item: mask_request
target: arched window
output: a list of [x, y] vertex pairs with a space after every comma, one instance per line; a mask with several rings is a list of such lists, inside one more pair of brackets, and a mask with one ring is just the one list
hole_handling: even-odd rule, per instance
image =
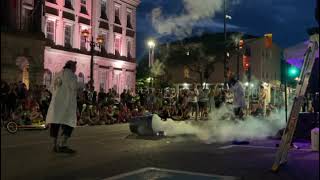
[[45, 68], [43, 80], [43, 85], [47, 86], [45, 87], [48, 88], [49, 88], [51, 84], [52, 80], [52, 72], [50, 70], [46, 69]]
[[80, 72], [78, 76], [78, 78], [79, 88], [83, 89], [85, 85], [84, 78], [84, 74]]

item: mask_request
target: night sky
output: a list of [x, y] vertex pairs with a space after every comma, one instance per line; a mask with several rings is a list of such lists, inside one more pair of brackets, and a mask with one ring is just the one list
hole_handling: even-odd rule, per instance
[[[264, 34], [269, 32], [273, 34], [274, 42], [284, 48], [291, 46], [308, 39], [306, 29], [318, 25], [315, 19], [315, 0], [240, 0], [229, 0], [227, 13], [232, 16], [232, 19], [228, 21], [228, 31], [235, 31], [247, 33], [252, 35], [263, 36]], [[176, 38], [175, 36], [159, 34], [152, 25], [152, 10], [156, 8], [162, 8], [162, 16], [166, 17], [174, 16], [178, 16], [182, 14], [186, 11], [183, 5], [183, 0], [142, 0], [137, 10], [137, 54], [138, 60], [147, 51], [146, 44], [146, 40], [151, 37], [160, 38], [163, 43], [169, 36], [171, 40]], [[223, 32], [223, 12], [220, 7], [212, 17], [202, 19], [195, 24], [192, 25], [193, 32], [189, 36], [201, 34], [203, 32]], [[193, 0], [199, 3], [206, 0]], [[220, 0], [210, 0], [213, 1], [222, 1]]]

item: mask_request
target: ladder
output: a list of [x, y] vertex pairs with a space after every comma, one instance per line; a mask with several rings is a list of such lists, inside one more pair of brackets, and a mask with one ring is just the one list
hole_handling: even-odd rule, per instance
[[298, 81], [296, 88], [296, 93], [291, 110], [288, 122], [286, 127], [282, 136], [281, 143], [277, 151], [275, 160], [271, 170], [276, 173], [279, 169], [280, 165], [287, 163], [287, 158], [288, 152], [291, 148], [291, 144], [296, 127], [300, 110], [303, 103], [305, 94], [309, 83], [309, 81], [315, 60], [315, 56], [316, 52], [319, 47], [319, 34], [315, 34], [310, 36], [310, 41], [307, 50], [304, 56], [304, 61]]

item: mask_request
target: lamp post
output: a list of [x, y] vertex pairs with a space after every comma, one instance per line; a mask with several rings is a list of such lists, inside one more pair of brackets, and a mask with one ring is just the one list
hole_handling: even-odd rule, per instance
[[85, 43], [89, 43], [90, 47], [90, 53], [91, 57], [90, 66], [90, 79], [89, 83], [90, 87], [90, 90], [94, 90], [94, 79], [93, 75], [94, 61], [94, 49], [95, 47], [99, 47], [99, 49], [104, 41], [104, 40], [102, 36], [100, 36], [96, 39], [96, 43], [94, 40], [93, 35], [91, 36], [91, 40], [88, 40], [89, 34], [90, 34], [88, 30], [86, 29], [81, 32], [82, 34], [85, 38]]
[[150, 40], [148, 41], [149, 53], [149, 68], [151, 68], [154, 62], [154, 52], [155, 44], [154, 40]]
[[230, 19], [231, 21], [232, 17], [231, 16], [226, 14], [226, 0], [224, 0], [224, 83], [226, 88], [227, 80], [227, 68], [228, 70], [227, 65], [227, 42], [226, 44], [227, 38], [227, 28], [226, 23], [227, 19]]
[[[155, 42], [154, 40], [150, 40], [148, 41], [149, 53], [149, 67], [150, 69], [153, 65], [154, 61], [154, 54]], [[153, 85], [153, 78], [151, 74], [151, 88]]]

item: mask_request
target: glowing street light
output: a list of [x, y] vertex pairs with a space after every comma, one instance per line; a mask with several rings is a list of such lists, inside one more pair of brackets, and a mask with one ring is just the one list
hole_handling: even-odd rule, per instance
[[148, 43], [149, 48], [154, 48], [155, 46], [155, 42], [153, 40], [149, 40]]
[[233, 18], [229, 15], [225, 15], [225, 18], [231, 20]]
[[154, 51], [155, 45], [156, 45], [154, 40], [149, 40], [147, 44], [148, 44], [149, 50], [149, 68], [153, 65], [154, 61]]
[[94, 90], [94, 85], [93, 87], [94, 82], [93, 71], [94, 61], [93, 56], [94, 58], [94, 48], [97, 47], [101, 47], [104, 41], [104, 38], [101, 36], [99, 36], [95, 43], [93, 36], [91, 36], [91, 40], [87, 40], [90, 34], [90, 32], [86, 29], [81, 32], [82, 35], [85, 39], [85, 43], [89, 43], [90, 45], [90, 52], [91, 56], [90, 67], [90, 83], [89, 81], [90, 87], [91, 89], [89, 90]]

